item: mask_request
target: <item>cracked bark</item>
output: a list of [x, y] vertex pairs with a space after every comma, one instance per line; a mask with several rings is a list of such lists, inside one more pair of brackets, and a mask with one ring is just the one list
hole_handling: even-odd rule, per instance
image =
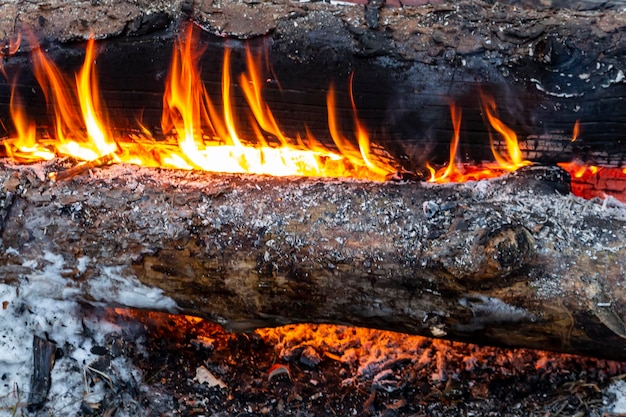
[[[626, 215], [623, 208], [604, 206], [554, 191], [567, 191], [561, 171], [534, 167], [496, 180], [447, 186], [428, 186], [417, 183], [376, 183], [347, 181], [217, 175], [111, 166], [56, 184], [42, 180], [50, 166], [1, 168], [3, 212], [0, 275], [6, 284], [45, 270], [52, 254], [65, 260], [62, 273], [70, 282], [52, 284], [51, 296], [79, 298], [93, 304], [126, 305], [118, 287], [135, 288], [136, 292], [159, 292], [175, 301], [177, 312], [204, 317], [238, 331], [297, 322], [350, 324], [486, 344], [544, 349], [626, 360], [625, 292], [622, 285], [626, 272]], [[147, 309], [162, 310], [166, 304], [156, 300]], [[109, 280], [111, 269], [117, 271], [103, 292], [102, 279]]]

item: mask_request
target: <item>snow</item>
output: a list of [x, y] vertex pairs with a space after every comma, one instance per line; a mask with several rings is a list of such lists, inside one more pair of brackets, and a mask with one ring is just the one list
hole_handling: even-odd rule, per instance
[[[65, 415], [77, 415], [82, 402], [96, 404], [104, 397], [106, 389], [106, 378], [97, 378], [90, 366], [103, 357], [91, 352], [93, 346], [103, 346], [107, 336], [120, 330], [104, 318], [86, 315], [78, 297], [79, 291], [67, 272], [64, 260], [60, 255], [48, 252], [37, 262], [23, 262], [24, 271], [17, 282], [0, 283], [0, 350], [0, 410], [22, 409], [27, 404], [31, 374], [33, 370], [33, 339], [35, 335], [54, 342], [62, 356], [55, 361], [51, 376], [51, 387], [42, 414]], [[89, 294], [96, 300], [109, 303], [116, 301], [130, 307], [148, 307], [160, 309], [175, 310], [177, 304], [159, 291], [143, 287], [136, 278], [124, 276], [121, 269], [102, 267], [100, 276], [95, 278], [89, 288]], [[141, 373], [123, 358], [113, 358], [106, 371], [121, 381], [141, 381]], [[85, 271], [91, 260], [85, 257], [79, 260], [77, 269]], [[118, 417], [125, 414], [117, 412]], [[17, 252], [9, 248], [9, 252]]]
[[614, 396], [614, 400], [608, 404], [605, 410], [609, 413], [616, 415], [622, 415], [626, 413], [626, 382], [620, 379], [612, 383], [606, 390], [610, 397]]
[[139, 280], [124, 274], [124, 268], [118, 266], [114, 267], [101, 267], [102, 274], [99, 278], [91, 279], [89, 284], [91, 289], [91, 293], [95, 300], [109, 300], [113, 299], [120, 304], [127, 307], [144, 308], [155, 308], [155, 306], [173, 313], [178, 309], [176, 303], [171, 299], [163, 295], [163, 291], [159, 289], [147, 287], [141, 284]]

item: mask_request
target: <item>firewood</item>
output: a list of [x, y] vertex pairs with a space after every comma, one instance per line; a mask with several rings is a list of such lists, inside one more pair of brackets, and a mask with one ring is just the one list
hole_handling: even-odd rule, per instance
[[[337, 6], [319, 2], [305, 5], [273, 3], [243, 4], [237, 1], [225, 0], [217, 3], [159, 2], [144, 11], [138, 3], [116, 7], [58, 0], [52, 8], [28, 2], [0, 5], [0, 28], [7, 38], [0, 45], [14, 43], [21, 28], [35, 28], [51, 58], [72, 78], [82, 58], [75, 40], [93, 35], [99, 40], [97, 67], [111, 120], [121, 127], [135, 126], [138, 118], [153, 132], [159, 132], [164, 74], [169, 66], [174, 38], [180, 33], [177, 27], [191, 17], [206, 31], [201, 42], [207, 49], [201, 61], [202, 76], [212, 96], [220, 91], [221, 61], [224, 48], [233, 48], [233, 81], [246, 56], [241, 52], [244, 38], [256, 52], [267, 51], [264, 97], [288, 137], [304, 136], [305, 126], [323, 143], [328, 137], [324, 95], [331, 81], [337, 86], [340, 126], [354, 126], [347, 96], [348, 77], [354, 72], [354, 94], [362, 121], [373, 134], [372, 140], [393, 154], [406, 170], [424, 168], [426, 162], [445, 164], [452, 131], [448, 106], [453, 100], [462, 111], [460, 154], [472, 161], [492, 160], [489, 133], [477, 98], [481, 90], [494, 98], [503, 122], [517, 132], [525, 159], [552, 164], [579, 159], [584, 163], [621, 168], [626, 162], [626, 150], [622, 137], [626, 116], [621, 101], [626, 92], [623, 80], [626, 55], [622, 53], [626, 15], [614, 2], [579, 1], [569, 3], [573, 9], [563, 8], [563, 2], [544, 3], [541, 8], [528, 7], [531, 1], [497, 2], [488, 7], [480, 2], [466, 0], [447, 5], [378, 9], [379, 29], [368, 27], [363, 6]], [[0, 105], [1, 136], [14, 134], [8, 109], [9, 83], [16, 80], [30, 117], [45, 129], [51, 121], [42, 93], [33, 80], [29, 42], [25, 37], [18, 52], [1, 57], [7, 76]], [[495, 148], [501, 150], [505, 141], [494, 133]], [[576, 140], [572, 141], [575, 123], [580, 127]], [[242, 97], [233, 87], [234, 102]], [[244, 110], [237, 117], [247, 120]], [[67, 19], [69, 8], [75, 18]], [[591, 10], [574, 10], [578, 6]]]
[[93, 160], [81, 163], [73, 167], [67, 169], [63, 171], [56, 172], [52, 172], [48, 174], [49, 179], [53, 182], [67, 180], [77, 175], [79, 175], [94, 168], [99, 167], [110, 164], [113, 160], [113, 154], [108, 154]]
[[37, 165], [0, 168], [3, 251], [0, 255], [0, 275], [6, 283], [45, 269], [52, 263], [73, 278], [67, 288], [55, 288], [50, 297], [77, 297], [89, 303], [172, 311], [207, 318], [236, 331], [300, 322], [349, 324], [486, 344], [545, 349], [626, 360], [625, 292], [622, 285], [626, 255], [626, 211], [568, 195], [568, 177], [558, 169], [531, 167], [498, 179], [445, 186], [406, 182], [371, 183], [365, 181], [268, 177], [159, 170], [117, 165], [94, 169], [90, 177], [80, 176], [51, 185], [41, 173], [54, 168]]

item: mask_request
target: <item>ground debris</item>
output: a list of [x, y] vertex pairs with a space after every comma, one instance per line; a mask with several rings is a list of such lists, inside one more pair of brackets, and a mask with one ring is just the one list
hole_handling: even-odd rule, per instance
[[193, 380], [201, 384], [205, 383], [210, 387], [227, 388], [226, 384], [218, 378], [213, 375], [205, 366], [201, 366], [196, 369], [196, 375]]

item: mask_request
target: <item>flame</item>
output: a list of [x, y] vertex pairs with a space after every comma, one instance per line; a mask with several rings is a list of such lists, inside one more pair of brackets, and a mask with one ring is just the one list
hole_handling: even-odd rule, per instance
[[[175, 42], [164, 94], [161, 127], [167, 139], [156, 141], [145, 126], [138, 122], [139, 137], [121, 137], [107, 119], [107, 111], [101, 99], [95, 65], [96, 53], [93, 37], [87, 43], [84, 63], [73, 79], [65, 77], [35, 42], [31, 40], [35, 76], [45, 96], [52, 119], [51, 131], [43, 133], [28, 119], [16, 90], [12, 89], [11, 114], [17, 137], [3, 140], [9, 156], [23, 162], [50, 159], [55, 155], [70, 156], [80, 160], [91, 161], [106, 156], [118, 162], [183, 169], [200, 169], [214, 172], [363, 178], [382, 181], [397, 170], [388, 155], [373, 151], [367, 128], [359, 117], [353, 90], [354, 73], [349, 78], [349, 95], [353, 125], [348, 129], [340, 125], [335, 86], [331, 84], [326, 95], [328, 131], [333, 145], [332, 149], [321, 144], [305, 125], [304, 132], [288, 137], [265, 100], [263, 88], [266, 83], [263, 71], [272, 72], [266, 54], [245, 50], [246, 69], [234, 77], [232, 73], [230, 48], [225, 48], [223, 59], [220, 104], [215, 105], [201, 78], [200, 59], [204, 51], [191, 24]], [[450, 106], [453, 133], [448, 164], [437, 170], [428, 165], [431, 172], [430, 182], [457, 182], [489, 178], [531, 164], [523, 159], [516, 134], [499, 119], [494, 99], [481, 92], [481, 100], [485, 117], [492, 129], [504, 139], [505, 153], [500, 153], [490, 132], [490, 141], [495, 163], [469, 166], [457, 162], [462, 112], [455, 104]], [[233, 102], [237, 91], [243, 94], [247, 108]], [[579, 131], [575, 124], [574, 137]]]
[[36, 125], [28, 119], [24, 111], [24, 107], [17, 92], [16, 85], [14, 81], [11, 93], [10, 106], [10, 111], [17, 133], [17, 138], [6, 142], [6, 147], [8, 156], [16, 160], [24, 162], [33, 162], [39, 160], [52, 160], [56, 155], [38, 144], [36, 140]]
[[483, 104], [483, 110], [492, 128], [501, 135], [505, 142], [507, 153], [502, 155], [496, 148], [493, 138], [490, 132], [490, 140], [492, 152], [497, 164], [494, 168], [510, 172], [531, 164], [531, 162], [523, 159], [522, 153], [519, 147], [518, 140], [516, 133], [502, 122], [497, 116], [497, 109], [495, 100], [481, 92], [481, 100]]
[[[105, 112], [100, 102], [98, 84], [95, 69], [94, 39], [93, 37], [88, 40], [84, 65], [76, 77], [77, 92], [84, 123], [85, 123], [88, 141], [91, 146], [83, 150], [88, 153], [80, 159], [91, 160], [114, 152], [117, 148], [116, 144], [110, 139], [111, 135], [107, 130], [107, 124], [104, 117]], [[89, 151], [93, 152], [91, 155]]]
[[435, 170], [430, 164], [426, 165], [430, 172], [430, 177], [429, 182], [439, 183], [458, 182], [488, 178], [495, 176], [490, 169], [482, 169], [477, 166], [466, 168], [457, 162], [458, 146], [459, 142], [462, 113], [461, 109], [452, 103], [450, 107], [451, 118], [453, 127], [453, 136], [450, 148], [449, 160], [447, 164], [438, 170]]
[[[117, 146], [107, 128], [108, 124], [104, 116], [106, 112], [100, 101], [98, 84], [94, 66], [95, 54], [95, 46], [94, 39], [90, 38], [87, 44], [85, 60], [83, 66], [75, 78], [75, 90], [72, 89], [72, 83], [64, 77], [54, 63], [47, 58], [39, 46], [34, 41], [33, 60], [35, 76], [45, 95], [49, 109], [54, 115], [54, 129], [55, 133], [54, 150], [58, 155], [72, 156], [78, 159], [90, 161], [117, 151]], [[79, 103], [80, 114], [76, 110]]]
[[[231, 91], [232, 87], [230, 61], [230, 50], [226, 48], [223, 60], [221, 93], [223, 114], [218, 113], [201, 81], [197, 63], [199, 55], [191, 25], [184, 40], [179, 39], [176, 44], [164, 99], [164, 108], [162, 122], [163, 131], [167, 133], [173, 125], [176, 131], [183, 160], [188, 164], [174, 166], [180, 168], [194, 167], [210, 171], [234, 173], [250, 173], [276, 175], [327, 176], [331, 177], [352, 176], [381, 180], [396, 169], [389, 165], [380, 166], [370, 163], [368, 150], [363, 151], [361, 159], [352, 155], [336, 153], [324, 148], [307, 132], [310, 146], [304, 147], [298, 135], [295, 141], [286, 137], [262, 95], [262, 79], [260, 69], [260, 57], [254, 55], [248, 47], [246, 51], [247, 71], [239, 76], [240, 87], [249, 106], [251, 114], [251, 127], [255, 137], [244, 139], [236, 122]], [[203, 141], [201, 127], [203, 123], [211, 128], [214, 137]], [[277, 145], [271, 146], [264, 135], [269, 135], [278, 141]]]
[[[175, 43], [164, 93], [161, 126], [167, 140], [155, 140], [148, 129], [138, 121], [137, 126], [141, 134], [137, 137], [115, 135], [115, 130], [106, 117], [107, 111], [100, 97], [95, 61], [97, 55], [93, 37], [87, 43], [84, 63], [74, 78], [66, 77], [45, 54], [30, 34], [34, 73], [46, 100], [52, 120], [50, 131], [37, 127], [27, 114], [17, 88], [17, 77], [12, 80], [10, 111], [16, 136], [2, 140], [9, 157], [19, 162], [31, 162], [51, 159], [58, 155], [89, 161], [105, 157], [118, 162], [183, 169], [201, 169], [214, 172], [366, 178], [372, 180], [383, 180], [396, 171], [389, 155], [373, 152], [368, 130], [359, 117], [353, 90], [354, 73], [349, 78], [349, 94], [353, 123], [352, 130], [340, 125], [335, 88], [331, 83], [326, 97], [328, 130], [336, 150], [330, 149], [316, 139], [305, 124], [303, 133], [287, 136], [264, 98], [263, 89], [267, 82], [262, 69], [274, 76], [267, 55], [246, 49], [246, 69], [236, 77], [231, 76], [231, 51], [226, 47], [223, 58], [221, 100], [220, 106], [215, 106], [201, 78], [200, 59], [205, 51], [200, 46], [191, 24]], [[460, 163], [458, 157], [462, 111], [452, 103], [450, 109], [453, 132], [448, 163], [438, 170], [427, 164], [431, 174], [429, 182], [459, 182], [493, 177], [529, 165], [529, 161], [523, 159], [516, 133], [499, 118], [495, 100], [481, 91], [480, 95], [485, 119], [493, 130], [503, 138], [506, 151], [500, 152], [490, 131], [489, 138], [495, 163], [471, 166]], [[576, 180], [596, 174], [601, 168], [576, 162], [561, 164]], [[18, 36], [0, 49], [0, 55], [5, 57], [17, 52], [23, 38]], [[242, 110], [232, 102], [237, 88], [242, 94], [248, 106]], [[580, 133], [580, 122], [575, 122], [571, 141], [576, 141]], [[6, 75], [0, 61], [0, 73]], [[620, 172], [626, 175], [626, 168], [619, 168]], [[243, 128], [246, 115], [249, 123]]]
[[580, 125], [579, 120], [576, 120], [573, 129], [571, 142], [575, 142], [577, 139], [580, 133]]
[[[35, 123], [29, 119], [26, 114], [24, 106], [17, 90], [17, 78], [15, 78], [12, 83], [10, 103], [10, 114], [17, 132], [17, 137], [5, 140], [5, 146], [8, 156], [13, 159], [20, 162], [33, 162], [41, 160], [52, 160], [56, 155], [45, 147], [40, 145], [36, 140], [37, 130]], [[4, 57], [15, 54], [18, 50], [21, 43], [21, 36], [19, 33], [15, 39], [10, 39], [6, 45], [4, 45], [0, 54]], [[0, 73], [7, 77], [2, 61], [0, 61]]]
[[374, 172], [383, 177], [385, 177], [394, 171], [392, 167], [373, 160], [370, 151], [370, 140], [366, 130], [358, 118], [358, 112], [356, 107], [352, 89], [353, 81], [353, 73], [350, 78], [350, 96], [355, 132], [359, 149], [356, 149], [348, 139], [340, 132], [342, 132], [338, 125], [335, 95], [335, 89], [333, 83], [329, 88], [327, 95], [327, 107], [328, 123], [331, 136], [335, 144], [341, 153], [355, 166], [361, 166], [365, 165], [370, 171]]
[[500, 153], [496, 147], [491, 133], [489, 134], [492, 153], [496, 162], [483, 165], [465, 166], [457, 162], [457, 158], [462, 111], [453, 104], [450, 105], [451, 118], [454, 132], [450, 148], [450, 155], [448, 163], [436, 171], [429, 163], [427, 167], [430, 172], [429, 182], [439, 183], [462, 182], [496, 177], [506, 172], [512, 172], [522, 167], [530, 165], [530, 161], [524, 160], [518, 142], [517, 136], [513, 130], [508, 127], [497, 117], [495, 100], [481, 92], [481, 99], [486, 117], [492, 128], [505, 139], [506, 154]]
[[[162, 130], [169, 137], [164, 141], [155, 141], [146, 127], [139, 123], [137, 129], [143, 133], [139, 138], [114, 135], [115, 130], [106, 117], [107, 112], [100, 95], [95, 65], [96, 52], [93, 38], [88, 41], [84, 63], [74, 79], [67, 78], [43, 52], [36, 41], [31, 40], [35, 76], [45, 96], [52, 119], [51, 131], [39, 134], [35, 125], [28, 120], [15, 87], [11, 99], [11, 114], [17, 137], [3, 140], [9, 156], [22, 163], [52, 158], [56, 155], [71, 156], [80, 160], [91, 161], [107, 155], [117, 162], [185, 169], [200, 169], [214, 172], [341, 177], [355, 177], [373, 180], [383, 180], [397, 169], [390, 164], [377, 159], [370, 151], [369, 139], [365, 130], [356, 118], [357, 111], [352, 98], [358, 149], [343, 137], [337, 144], [338, 151], [333, 151], [321, 145], [305, 126], [305, 135], [297, 134], [292, 139], [286, 136], [263, 97], [262, 57], [246, 51], [246, 71], [238, 76], [239, 86], [232, 82], [229, 49], [224, 52], [222, 73], [221, 112], [213, 103], [200, 76], [199, 60], [204, 51], [200, 46], [191, 24], [175, 44], [163, 99]], [[235, 88], [240, 88], [249, 106], [250, 134], [245, 134], [238, 121], [232, 97]], [[330, 136], [338, 137], [335, 129]], [[334, 115], [335, 108], [327, 110]]]

